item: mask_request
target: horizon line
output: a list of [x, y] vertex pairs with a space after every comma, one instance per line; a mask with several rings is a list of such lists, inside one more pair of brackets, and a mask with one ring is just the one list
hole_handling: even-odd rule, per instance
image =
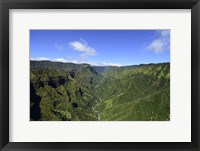
[[30, 59], [30, 61], [38, 61], [36, 62], [43, 61], [55, 62], [60, 63], [68, 63], [80, 65], [83, 64], [87, 64], [93, 66], [97, 66], [104, 67], [108, 66], [117, 67], [124, 67], [128, 66], [141, 65], [156, 64], [171, 63], [169, 62], [160, 62], [154, 63], [156, 62], [152, 63], [154, 62], [150, 63], [142, 63], [136, 64], [122, 65], [108, 65], [110, 64], [106, 65], [101, 64], [103, 65], [93, 65], [89, 63], [85, 63], [83, 62], [79, 63], [69, 62], [58, 61], [54, 60], [56, 61], [52, 60], [38, 60]]

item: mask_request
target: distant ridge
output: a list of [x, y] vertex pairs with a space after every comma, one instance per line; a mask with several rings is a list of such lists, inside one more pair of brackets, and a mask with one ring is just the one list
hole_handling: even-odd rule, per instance
[[82, 65], [89, 65], [95, 67], [122, 67], [137, 66], [149, 65], [160, 64], [170, 64], [170, 62], [166, 62], [154, 63], [148, 63], [144, 64], [144, 63], [139, 64], [127, 65], [118, 66], [116, 65], [117, 66], [111, 65], [92, 65], [88, 63], [80, 63], [66, 62], [59, 61], [45, 60], [30, 60], [30, 62], [45, 62], [60, 63], [67, 64]]

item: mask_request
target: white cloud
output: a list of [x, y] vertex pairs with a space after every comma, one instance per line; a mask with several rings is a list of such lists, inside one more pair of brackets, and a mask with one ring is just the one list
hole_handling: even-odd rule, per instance
[[163, 37], [171, 35], [170, 34], [170, 30], [162, 30], [160, 33], [160, 35]]
[[89, 64], [93, 66], [119, 66], [117, 67], [123, 66], [119, 63], [107, 63], [103, 62], [103, 63], [96, 62], [86, 61], [87, 62], [83, 62]]
[[170, 30], [160, 30], [156, 32], [158, 35], [158, 37], [153, 40], [152, 40], [150, 44], [148, 44], [147, 49], [150, 50], [154, 51], [156, 53], [160, 53], [169, 49], [170, 45]]
[[101, 63], [97, 62], [87, 61], [79, 59], [65, 58], [67, 59], [61, 58], [57, 58], [52, 60], [53, 61], [64, 62], [68, 62], [78, 64], [83, 64], [84, 63], [89, 64], [93, 66], [123, 66], [121, 64], [117, 63], [104, 63], [106, 62]]
[[154, 40], [149, 44], [148, 49], [151, 50], [152, 50], [156, 53], [162, 52], [165, 48], [164, 49], [165, 45], [165, 42], [161, 39], [156, 39]]
[[66, 59], [62, 58], [55, 58], [57, 59], [53, 59], [53, 61], [64, 62], [66, 62]]
[[81, 53], [80, 57], [82, 58], [86, 58], [90, 56], [95, 56], [97, 54], [95, 49], [87, 45], [86, 41], [82, 40], [80, 41], [74, 41], [69, 43], [70, 47], [74, 50], [80, 52], [81, 52]]
[[42, 57], [37, 57], [35, 58], [30, 58], [30, 60], [39, 61], [48, 61], [61, 62], [68, 62], [75, 63], [79, 63], [81, 62], [75, 59], [74, 59], [66, 58], [68, 59], [62, 58], [57, 58], [53, 59]]
[[60, 44], [56, 43], [55, 42], [54, 47], [58, 50], [64, 50], [64, 46]]
[[65, 58], [67, 59], [63, 58], [56, 58], [50, 61], [62, 62], [67, 63], [65, 62], [71, 63], [80, 64], [80, 61], [77, 59]]
[[118, 63], [104, 63], [100, 66], [118, 66], [119, 67], [123, 65], [119, 63]]
[[74, 59], [69, 57], [65, 59], [66, 58], [59, 58], [51, 59], [42, 57], [40, 58], [31, 58], [31, 60], [40, 61], [47, 60], [57, 62], [72, 63], [78, 64], [82, 64], [84, 63], [89, 64], [93, 66], [118, 66], [118, 67], [122, 66], [121, 64], [117, 63], [107, 63], [103, 62], [103, 63], [88, 61], [86, 61], [79, 59]]
[[30, 58], [30, 60], [41, 61], [45, 60], [49, 60], [49, 58], [43, 57], [38, 57], [34, 58]]
[[[117, 63], [110, 63], [100, 62], [96, 62], [88, 61], [88, 57], [95, 56], [97, 53], [95, 49], [91, 47], [87, 44], [87, 41], [81, 39], [78, 41], [74, 41], [69, 43], [69, 45], [72, 49], [81, 53], [79, 57], [75, 58], [70, 57], [64, 58], [57, 58], [51, 59], [43, 57], [39, 58], [31, 58], [31, 60], [38, 60], [36, 61], [47, 60], [57, 62], [66, 62], [78, 64], [82, 64], [84, 63], [89, 64], [95, 66], [122, 66], [121, 64]], [[57, 48], [59, 50], [65, 49], [64, 48], [63, 46], [56, 43], [54, 44], [55, 48]]]

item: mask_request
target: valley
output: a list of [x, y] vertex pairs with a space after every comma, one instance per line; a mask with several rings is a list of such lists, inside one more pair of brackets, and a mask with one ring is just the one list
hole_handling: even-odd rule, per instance
[[116, 66], [92, 66], [88, 64], [78, 64], [57, 62], [45, 61], [30, 61], [30, 120], [33, 121], [170, 121], [170, 63], [146, 64], [118, 67]]

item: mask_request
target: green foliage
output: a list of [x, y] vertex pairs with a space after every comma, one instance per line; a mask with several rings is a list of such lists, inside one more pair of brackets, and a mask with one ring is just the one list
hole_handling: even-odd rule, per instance
[[[31, 117], [32, 120], [52, 121], [57, 121], [61, 120], [68, 121], [94, 121], [98, 120], [105, 121], [163, 121], [170, 120], [170, 63], [153, 64], [121, 67], [111, 67], [107, 66], [103, 67], [94, 67], [87, 64], [78, 64], [43, 61], [31, 61], [31, 72], [30, 79], [34, 89], [31, 93], [31, 103], [30, 107], [32, 112]], [[34, 116], [37, 108], [37, 118]], [[41, 99], [36, 102], [34, 98]]]

